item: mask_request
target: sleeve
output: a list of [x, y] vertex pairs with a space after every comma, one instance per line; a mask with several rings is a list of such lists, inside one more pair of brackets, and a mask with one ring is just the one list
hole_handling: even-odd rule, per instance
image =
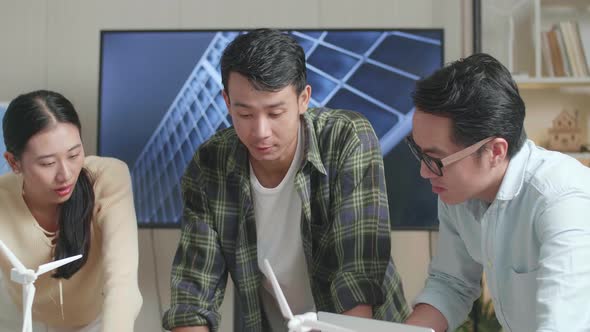
[[571, 193], [549, 203], [548, 207], [541, 213], [536, 225], [537, 234], [540, 242], [539, 267], [537, 274], [536, 331], [587, 331], [590, 324], [590, 311], [588, 305], [590, 298], [590, 223], [589, 215], [590, 209], [590, 194]]
[[[389, 214], [383, 164], [379, 143], [375, 134], [368, 121], [364, 121], [358, 134], [351, 134], [342, 152], [332, 192], [332, 213], [334, 220], [332, 227], [336, 265], [336, 272], [330, 287], [336, 312], [349, 310], [360, 304], [368, 304], [376, 307], [385, 303], [385, 291], [382, 287], [391, 255]], [[406, 303], [401, 297], [397, 303]]]
[[181, 237], [173, 263], [171, 281], [171, 307], [165, 314], [163, 318], [163, 327], [170, 330], [175, 327], [188, 326], [201, 326], [208, 325], [212, 331], [218, 331], [220, 320], [219, 309], [223, 300], [227, 279], [227, 270], [219, 242], [218, 235], [212, 226], [212, 217], [207, 197], [203, 189], [203, 184], [198, 180], [201, 173], [197, 155], [189, 166], [183, 178], [183, 195], [185, 205]]
[[448, 331], [453, 331], [465, 321], [474, 301], [481, 295], [481, 282], [483, 267], [470, 256], [463, 241], [451, 219], [447, 205], [438, 200], [439, 235], [437, 253], [429, 267], [429, 272], [424, 290], [420, 293], [414, 301], [414, 305], [421, 303], [430, 304], [442, 313], [448, 324]]
[[95, 187], [95, 199], [98, 204], [97, 221], [102, 233], [102, 251], [104, 266], [104, 282], [103, 331], [133, 331], [135, 320], [139, 313], [142, 303], [142, 299], [138, 284], [138, 245], [137, 222], [133, 200], [130, 174], [127, 166], [123, 162], [110, 158], [96, 178]]

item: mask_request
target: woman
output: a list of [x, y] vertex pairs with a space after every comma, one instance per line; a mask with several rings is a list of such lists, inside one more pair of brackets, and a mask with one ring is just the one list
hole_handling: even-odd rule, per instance
[[[137, 279], [138, 258], [136, 218], [134, 209], [129, 170], [123, 162], [111, 158], [85, 157], [80, 134], [81, 124], [73, 105], [60, 94], [49, 91], [36, 91], [18, 96], [9, 105], [3, 118], [3, 131], [6, 150], [5, 157], [13, 172], [0, 177], [0, 238], [27, 268], [35, 269], [40, 265], [56, 259], [82, 254], [82, 258], [39, 277], [35, 282], [36, 290], [33, 307], [34, 326], [53, 331], [132, 331], [142, 302]], [[11, 265], [5, 256], [0, 253], [0, 332], [4, 328], [20, 330], [22, 301], [21, 285], [10, 281]]]

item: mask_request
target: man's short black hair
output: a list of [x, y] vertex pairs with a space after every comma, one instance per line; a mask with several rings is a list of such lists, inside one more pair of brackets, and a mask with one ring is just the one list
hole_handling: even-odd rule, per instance
[[508, 149], [507, 154], [509, 158], [515, 155], [520, 149], [526, 139], [524, 129], [525, 105], [519, 94], [518, 88], [510, 73], [498, 60], [487, 54], [479, 53], [454, 62], [437, 71], [430, 76], [417, 82], [416, 88], [413, 94], [413, 100], [417, 110], [436, 115], [449, 117], [453, 123], [453, 142], [462, 146], [468, 146], [488, 137], [502, 137], [508, 142]]
[[228, 80], [231, 72], [235, 72], [244, 76], [253, 84], [256, 89], [264, 91], [277, 91], [292, 84], [298, 95], [304, 90], [307, 83], [306, 78], [306, 69], [305, 54], [302, 47], [296, 42], [294, 38], [278, 30], [270, 29], [258, 29], [239, 36], [230, 43], [224, 51], [221, 60], [222, 82], [226, 93], [228, 93]]

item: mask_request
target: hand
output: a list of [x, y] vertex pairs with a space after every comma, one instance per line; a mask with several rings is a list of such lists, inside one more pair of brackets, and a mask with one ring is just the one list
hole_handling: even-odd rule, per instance
[[372, 308], [372, 306], [367, 304], [360, 304], [355, 307], [349, 310], [342, 313], [342, 314], [346, 315], [359, 317], [363, 318], [367, 318], [371, 319], [373, 315]]
[[408, 318], [405, 323], [411, 325], [433, 328], [436, 332], [442, 332], [446, 331], [448, 327], [448, 323], [446, 319], [439, 310], [432, 306], [428, 304], [421, 303], [415, 306], [413, 312]]

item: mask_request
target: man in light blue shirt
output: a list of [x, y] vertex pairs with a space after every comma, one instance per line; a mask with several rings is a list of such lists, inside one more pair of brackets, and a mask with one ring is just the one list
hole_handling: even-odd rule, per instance
[[497, 316], [505, 331], [590, 331], [590, 169], [567, 155], [542, 149], [526, 138], [523, 127], [525, 106], [508, 70], [495, 59], [485, 54], [477, 54], [450, 64], [429, 77], [418, 82], [413, 96], [416, 109], [413, 120], [413, 131], [406, 141], [420, 162], [420, 175], [431, 182], [433, 191], [439, 195], [439, 248], [429, 268], [429, 275], [424, 289], [415, 301], [414, 311], [406, 323], [431, 327], [438, 331], [452, 331], [464, 321], [473, 303], [481, 294], [480, 281], [484, 272]]

